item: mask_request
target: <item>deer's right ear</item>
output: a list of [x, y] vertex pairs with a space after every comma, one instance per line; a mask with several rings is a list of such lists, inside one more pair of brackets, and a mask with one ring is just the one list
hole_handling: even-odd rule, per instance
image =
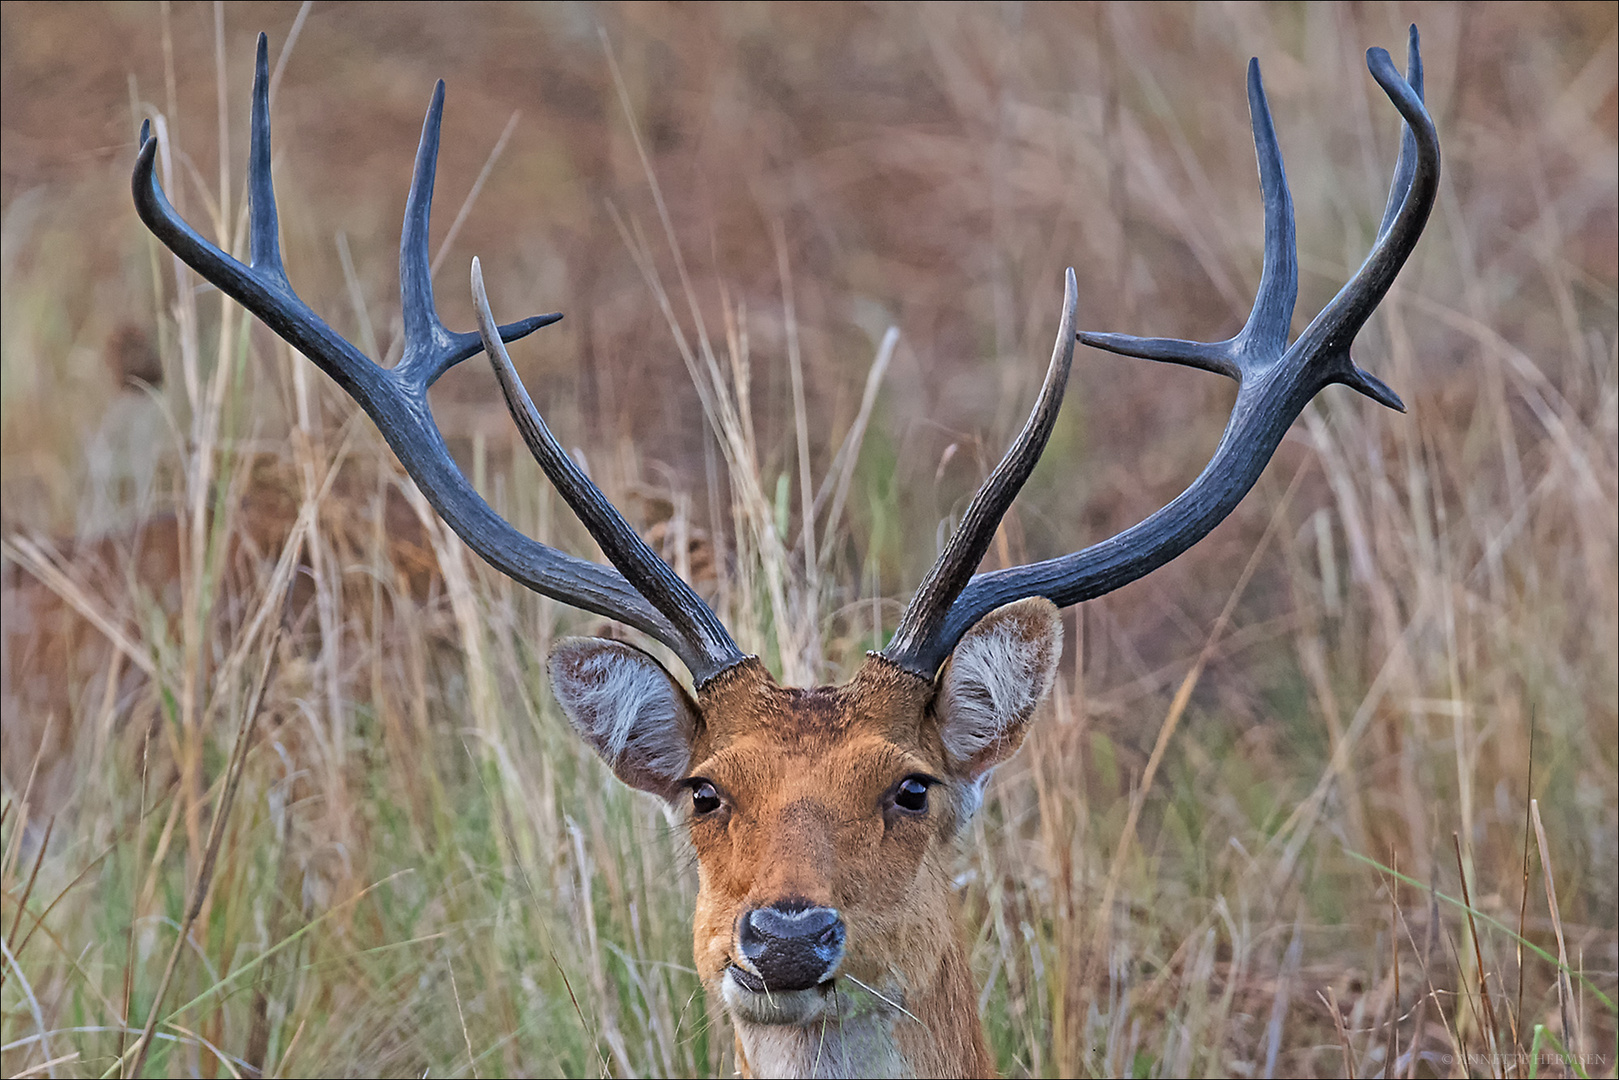
[[553, 692], [576, 731], [627, 785], [672, 800], [691, 763], [692, 746], [698, 727], [699, 710], [684, 689], [655, 659], [638, 649], [619, 642], [594, 638], [567, 638], [553, 648], [548, 667]]

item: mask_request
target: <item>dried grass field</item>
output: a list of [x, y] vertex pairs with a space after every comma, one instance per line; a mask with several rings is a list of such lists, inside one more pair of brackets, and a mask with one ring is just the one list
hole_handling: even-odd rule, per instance
[[[129, 187], [139, 120], [162, 121], [165, 187], [203, 232], [240, 252], [253, 35], [270, 34], [280, 216], [292, 282], [333, 325], [378, 359], [398, 355], [398, 232], [416, 137], [436, 77], [449, 84], [435, 233], [438, 296], [452, 329], [473, 328], [466, 267], [479, 255], [497, 313], [567, 315], [512, 350], [536, 403], [598, 483], [780, 677], [839, 680], [884, 634], [1033, 400], [1058, 319], [1063, 267], [1077, 268], [1083, 328], [1217, 340], [1241, 326], [1259, 276], [1263, 230], [1243, 86], [1247, 58], [1260, 57], [1297, 207], [1301, 272], [1298, 331], [1361, 262], [1382, 214], [1400, 126], [1363, 60], [1419, 23], [1445, 166], [1438, 206], [1417, 251], [1358, 344], [1357, 359], [1405, 397], [1404, 416], [1332, 387], [1307, 410], [1248, 499], [1204, 543], [1149, 578], [1069, 612], [1061, 680], [1021, 755], [998, 773], [961, 851], [956, 881], [993, 1054], [1009, 1076], [1615, 1076], [1619, 884], [1619, 9], [1612, 4], [1112, 5], [9, 5], [0, 6], [0, 452], [4, 609], [0, 1069], [7, 1077], [124, 1075], [153, 1024], [145, 1075], [726, 1075], [735, 1067], [728, 1023], [691, 970], [692, 855], [655, 805], [621, 787], [569, 731], [546, 687], [543, 659], [559, 634], [628, 632], [525, 591], [486, 568], [432, 515], [374, 429], [325, 376], [172, 260], [134, 217]], [[1215, 376], [1081, 349], [1057, 433], [985, 560], [989, 568], [1073, 551], [1141, 520], [1192, 481], [1218, 439], [1233, 392]], [[458, 460], [492, 504], [532, 537], [600, 558], [525, 453], [482, 360], [440, 382], [432, 406]]]

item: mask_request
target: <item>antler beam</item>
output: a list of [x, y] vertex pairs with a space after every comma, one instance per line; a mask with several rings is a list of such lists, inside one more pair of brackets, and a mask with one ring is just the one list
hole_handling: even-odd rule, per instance
[[[157, 143], [144, 123], [132, 183], [137, 212], [154, 234], [191, 268], [229, 295], [327, 373], [367, 413], [436, 511], [488, 564], [536, 592], [633, 626], [673, 649], [700, 684], [744, 657], [712, 612], [639, 538], [587, 479], [563, 493], [579, 512], [581, 492], [595, 500], [582, 518], [618, 570], [577, 558], [523, 535], [488, 506], [453, 461], [431, 414], [426, 391], [444, 372], [493, 343], [515, 340], [562, 318], [557, 314], [535, 316], [508, 325], [458, 333], [447, 330], [436, 310], [431, 283], [428, 235], [444, 93], [442, 80], [435, 88], [418, 147], [401, 240], [400, 281], [405, 333], [405, 352], [395, 368], [383, 369], [328, 326], [292, 289], [282, 259], [271, 169], [267, 37], [259, 35], [252, 106], [250, 162], [250, 261], [246, 266], [204, 238], [178, 215], [158, 184], [155, 169]], [[495, 359], [497, 375], [516, 383], [507, 360]], [[529, 415], [538, 418], [525, 394], [520, 395]], [[528, 418], [513, 409], [520, 425]]]
[[[1148, 573], [1190, 548], [1225, 518], [1252, 487], [1291, 424], [1320, 389], [1340, 382], [1391, 408], [1405, 411], [1399, 397], [1376, 377], [1356, 366], [1349, 355], [1353, 339], [1388, 291], [1417, 242], [1435, 201], [1440, 169], [1439, 137], [1425, 105], [1418, 32], [1410, 27], [1408, 73], [1402, 78], [1386, 50], [1372, 47], [1367, 54], [1368, 69], [1404, 119], [1404, 132], [1385, 213], [1374, 246], [1357, 272], [1290, 347], [1287, 338], [1297, 292], [1297, 262], [1292, 203], [1257, 61], [1250, 62], [1248, 83], [1251, 117], [1266, 215], [1264, 265], [1256, 301], [1245, 325], [1234, 338], [1214, 343], [1081, 332], [1078, 340], [1112, 352], [1215, 371], [1239, 382], [1238, 398], [1217, 449], [1200, 476], [1175, 500], [1136, 526], [1074, 554], [979, 575], [962, 582], [958, 563], [969, 553], [974, 564], [983, 554], [1015, 489], [1006, 491], [1007, 463], [1023, 455], [1029, 428], [985, 484], [939, 561], [906, 611], [883, 657], [930, 679], [965, 631], [991, 610], [1018, 599], [1041, 595], [1061, 607], [1103, 595]], [[974, 514], [974, 509], [994, 504], [1001, 512]], [[1048, 408], [1044, 390], [1034, 416]], [[1021, 467], [1018, 486], [1030, 470]]]

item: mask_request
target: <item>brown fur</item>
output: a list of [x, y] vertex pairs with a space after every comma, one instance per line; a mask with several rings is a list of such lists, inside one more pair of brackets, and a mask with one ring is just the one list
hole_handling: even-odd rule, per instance
[[[1017, 751], [1036, 703], [1045, 695], [1061, 646], [1061, 627], [1054, 606], [1034, 598], [992, 612], [963, 640], [983, 647], [935, 683], [874, 655], [846, 685], [799, 689], [780, 686], [755, 658], [731, 667], [702, 688], [693, 703], [670, 677], [664, 692], [696, 710], [690, 765], [683, 776], [652, 776], [632, 743], [610, 763], [626, 783], [664, 796], [686, 813], [699, 864], [700, 888], [694, 919], [694, 956], [702, 982], [732, 1011], [743, 1075], [839, 1075], [988, 1076], [994, 1073], [977, 1012], [977, 998], [951, 884], [952, 845], [989, 769]], [[786, 901], [837, 909], [846, 927], [846, 949], [829, 982], [798, 995], [778, 1013], [726, 980], [739, 955], [736, 934], [742, 915]], [[582, 734], [600, 749], [596, 725], [625, 722], [621, 710], [604, 708], [612, 716], [591, 716], [575, 655], [589, 652], [647, 671], [656, 663], [615, 643], [576, 639], [565, 645], [572, 662], [554, 670], [559, 696]], [[993, 708], [994, 695], [974, 691], [989, 659], [1005, 659], [1019, 693], [1012, 708]], [[902, 780], [918, 775], [932, 779], [925, 813], [906, 813], [891, 801]], [[947, 749], [987, 715], [995, 719], [973, 732], [987, 737], [967, 760], [953, 760]], [[689, 790], [705, 781], [720, 795], [720, 809], [697, 813]]]

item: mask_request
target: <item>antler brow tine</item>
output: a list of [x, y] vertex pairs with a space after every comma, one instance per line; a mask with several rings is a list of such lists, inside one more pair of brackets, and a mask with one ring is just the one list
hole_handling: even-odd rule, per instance
[[491, 312], [478, 258], [472, 260], [471, 281], [474, 303], [484, 344], [512, 417], [531, 454], [615, 567], [675, 626], [684, 639], [701, 645], [705, 665], [719, 671], [744, 659], [741, 652], [710, 608], [646, 543], [559, 444], [529, 397], [499, 336], [497, 325]]
[[987, 550], [1006, 511], [1033, 470], [1047, 444], [1063, 399], [1074, 353], [1077, 304], [1077, 282], [1073, 268], [1065, 270], [1065, 293], [1058, 333], [1045, 379], [1031, 414], [1013, 444], [971, 500], [961, 522], [903, 614], [884, 656], [893, 659], [911, 654], [936, 635], [949, 610]]

